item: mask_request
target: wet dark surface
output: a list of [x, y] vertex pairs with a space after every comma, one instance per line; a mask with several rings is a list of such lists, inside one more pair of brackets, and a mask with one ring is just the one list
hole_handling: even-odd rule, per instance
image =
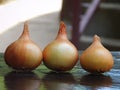
[[112, 52], [112, 54], [114, 58], [115, 62], [114, 67], [110, 70], [112, 71], [107, 72], [102, 74], [96, 75], [91, 74], [82, 69], [79, 64], [74, 67], [71, 71], [62, 73], [57, 73], [52, 71], [48, 69], [42, 64], [35, 70], [31, 72], [17, 72], [9, 68], [5, 63], [3, 58], [3, 54], [1, 52], [0, 57], [0, 90], [120, 90], [120, 52]]

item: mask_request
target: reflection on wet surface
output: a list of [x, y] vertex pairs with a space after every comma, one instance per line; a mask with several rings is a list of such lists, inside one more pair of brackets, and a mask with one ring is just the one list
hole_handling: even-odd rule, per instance
[[74, 77], [71, 73], [61, 73], [51, 72], [47, 74], [43, 77], [43, 79], [42, 80], [46, 89], [47, 90], [74, 90], [74, 86], [76, 83], [76, 81]]
[[98, 75], [88, 74], [89, 75], [85, 75], [80, 78], [80, 83], [81, 85], [90, 86], [90, 88], [95, 89], [103, 87], [108, 87], [112, 86], [112, 80], [110, 76], [102, 75], [103, 74]]
[[95, 74], [97, 75], [87, 73], [83, 70], [79, 68], [80, 72], [73, 73], [69, 72], [62, 73], [52, 72], [50, 71], [46, 73], [37, 72], [39, 73], [39, 75], [32, 72], [11, 72], [5, 75], [4, 79], [5, 87], [6, 87], [5, 90], [75, 90], [79, 89], [84, 90], [90, 89], [88, 90], [104, 90], [106, 88], [111, 90], [112, 89], [119, 89], [119, 77], [118, 77], [120, 74], [117, 74], [117, 71], [114, 69], [107, 73], [103, 74]]
[[4, 82], [6, 87], [6, 90], [38, 90], [40, 86], [41, 82], [39, 78], [35, 73], [31, 72], [12, 72], [8, 73], [7, 76], [6, 74], [4, 78], [5, 78]]

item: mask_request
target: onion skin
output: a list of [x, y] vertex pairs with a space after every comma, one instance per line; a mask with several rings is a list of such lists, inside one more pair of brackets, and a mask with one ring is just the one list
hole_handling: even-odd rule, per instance
[[57, 36], [55, 40], [50, 43], [44, 48], [43, 53], [43, 61], [46, 66], [50, 69], [56, 71], [66, 71], [70, 70], [74, 67], [78, 60], [78, 52], [76, 48], [67, 38], [66, 31], [66, 27], [64, 23], [62, 21], [60, 24], [60, 28]]
[[82, 67], [82, 68], [91, 73], [103, 73], [108, 71], [113, 67], [114, 61], [112, 55], [109, 50], [108, 50], [101, 44], [100, 39], [96, 34], [94, 37], [93, 43], [84, 51], [83, 52], [80, 56], [80, 63]]
[[4, 56], [6, 64], [14, 69], [19, 70], [25, 70], [27, 71], [32, 70], [38, 67], [41, 63], [43, 56], [42, 57], [42, 52], [38, 46], [30, 39], [29, 35], [27, 22], [25, 22], [24, 27], [23, 33], [22, 34], [19, 39], [14, 42], [11, 44], [6, 48]]

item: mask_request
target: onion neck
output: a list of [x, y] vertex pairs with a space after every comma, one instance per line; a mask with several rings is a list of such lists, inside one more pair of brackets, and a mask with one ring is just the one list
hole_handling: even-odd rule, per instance
[[66, 40], [67, 39], [66, 28], [65, 24], [62, 22], [61, 21], [60, 26], [56, 39], [65, 39]]
[[93, 42], [97, 41], [100, 42], [101, 42], [101, 40], [99, 36], [95, 35], [94, 34]]
[[22, 33], [20, 37], [19, 38], [19, 39], [23, 39], [26, 40], [30, 39], [29, 34], [28, 26], [28, 22], [26, 21], [24, 24], [23, 32]]
[[103, 47], [102, 43], [101, 45], [101, 40], [99, 36], [95, 35], [94, 34], [93, 43], [95, 45], [101, 47]]

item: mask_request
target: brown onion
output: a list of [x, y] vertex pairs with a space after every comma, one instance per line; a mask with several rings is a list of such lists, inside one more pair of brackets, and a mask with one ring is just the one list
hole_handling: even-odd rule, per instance
[[5, 51], [4, 57], [5, 59], [6, 64], [11, 67], [18, 70], [32, 70], [39, 66], [42, 60], [42, 52], [38, 46], [30, 39], [29, 34], [27, 21], [26, 23], [25, 21], [24, 25], [24, 29], [22, 35], [19, 37], [20, 38], [8, 46], [6, 50]]
[[99, 37], [96, 35], [95, 34], [93, 41], [93, 43], [84, 51], [83, 52], [80, 57], [80, 63], [83, 69], [84, 69], [89, 72], [94, 73], [101, 73], [109, 71], [113, 66], [114, 62], [112, 55], [109, 50], [106, 49], [101, 43], [100, 37]]
[[78, 52], [76, 48], [68, 39], [66, 33], [66, 27], [64, 23], [65, 22], [61, 22], [60, 24], [60, 28], [57, 36], [55, 40], [50, 43], [44, 48], [43, 53], [43, 61], [46, 66], [50, 69], [54, 70], [55, 71], [67, 71], [72, 69], [78, 60]]

